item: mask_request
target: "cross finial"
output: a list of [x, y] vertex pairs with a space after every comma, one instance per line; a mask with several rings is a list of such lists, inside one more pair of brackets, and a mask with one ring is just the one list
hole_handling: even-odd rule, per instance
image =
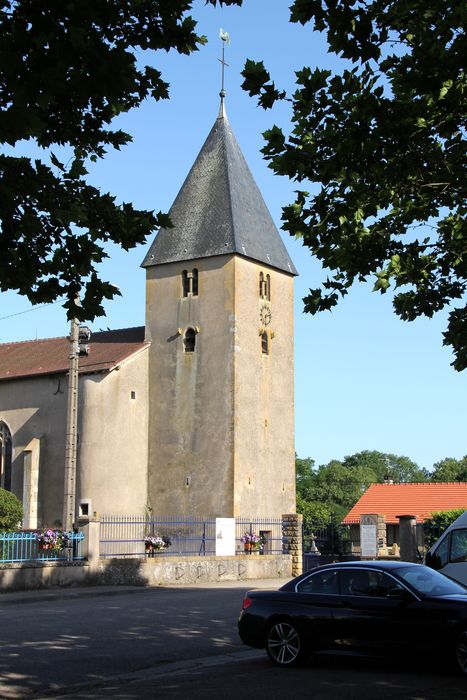
[[223, 114], [224, 100], [226, 93], [224, 87], [224, 78], [225, 66], [229, 67], [225, 60], [225, 44], [230, 44], [230, 37], [228, 33], [224, 30], [220, 28], [219, 36], [222, 42], [222, 58], [218, 59], [222, 65], [221, 78], [221, 92], [220, 90], [221, 104], [220, 113]]

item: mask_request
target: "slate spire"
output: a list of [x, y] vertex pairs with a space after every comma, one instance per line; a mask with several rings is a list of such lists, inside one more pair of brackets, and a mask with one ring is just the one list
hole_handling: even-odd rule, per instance
[[225, 113], [223, 94], [221, 100], [219, 114], [169, 212], [174, 227], [170, 229], [160, 228], [143, 262], [142, 267], [228, 254], [238, 254], [294, 275], [297, 273], [236, 140]]

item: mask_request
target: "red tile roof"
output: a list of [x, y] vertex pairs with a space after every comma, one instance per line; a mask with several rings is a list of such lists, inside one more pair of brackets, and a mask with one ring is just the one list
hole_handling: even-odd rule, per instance
[[467, 510], [467, 482], [447, 482], [445, 483], [414, 483], [392, 484], [372, 484], [349, 512], [342, 522], [346, 523], [358, 520], [362, 514], [385, 514], [386, 523], [399, 523], [397, 515], [415, 515], [420, 523], [433, 512], [463, 508]]
[[[68, 337], [60, 337], [37, 340], [0, 344], [0, 381], [51, 374], [64, 373], [68, 372], [70, 343]], [[90, 351], [87, 356], [79, 357], [79, 373], [90, 373], [110, 370], [149, 344], [144, 341], [144, 327], [130, 328], [92, 333], [90, 341]]]

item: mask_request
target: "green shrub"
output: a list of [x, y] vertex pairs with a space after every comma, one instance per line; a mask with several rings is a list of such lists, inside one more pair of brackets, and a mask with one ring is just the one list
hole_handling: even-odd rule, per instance
[[0, 488], [0, 531], [10, 531], [17, 528], [23, 517], [23, 508], [21, 503], [17, 497], [12, 493], [4, 489]]
[[454, 509], [447, 511], [432, 512], [430, 517], [425, 519], [426, 544], [429, 548], [457, 518], [465, 512], [465, 509]]

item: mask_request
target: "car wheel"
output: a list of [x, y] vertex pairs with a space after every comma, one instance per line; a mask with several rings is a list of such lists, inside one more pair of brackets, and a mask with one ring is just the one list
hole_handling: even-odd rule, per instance
[[458, 637], [456, 641], [456, 645], [455, 649], [458, 666], [462, 673], [467, 676], [467, 630], [464, 630]]
[[301, 662], [304, 656], [304, 645], [301, 635], [293, 623], [284, 620], [275, 622], [269, 627], [266, 638], [266, 650], [271, 660], [275, 663], [281, 666], [294, 666]]

